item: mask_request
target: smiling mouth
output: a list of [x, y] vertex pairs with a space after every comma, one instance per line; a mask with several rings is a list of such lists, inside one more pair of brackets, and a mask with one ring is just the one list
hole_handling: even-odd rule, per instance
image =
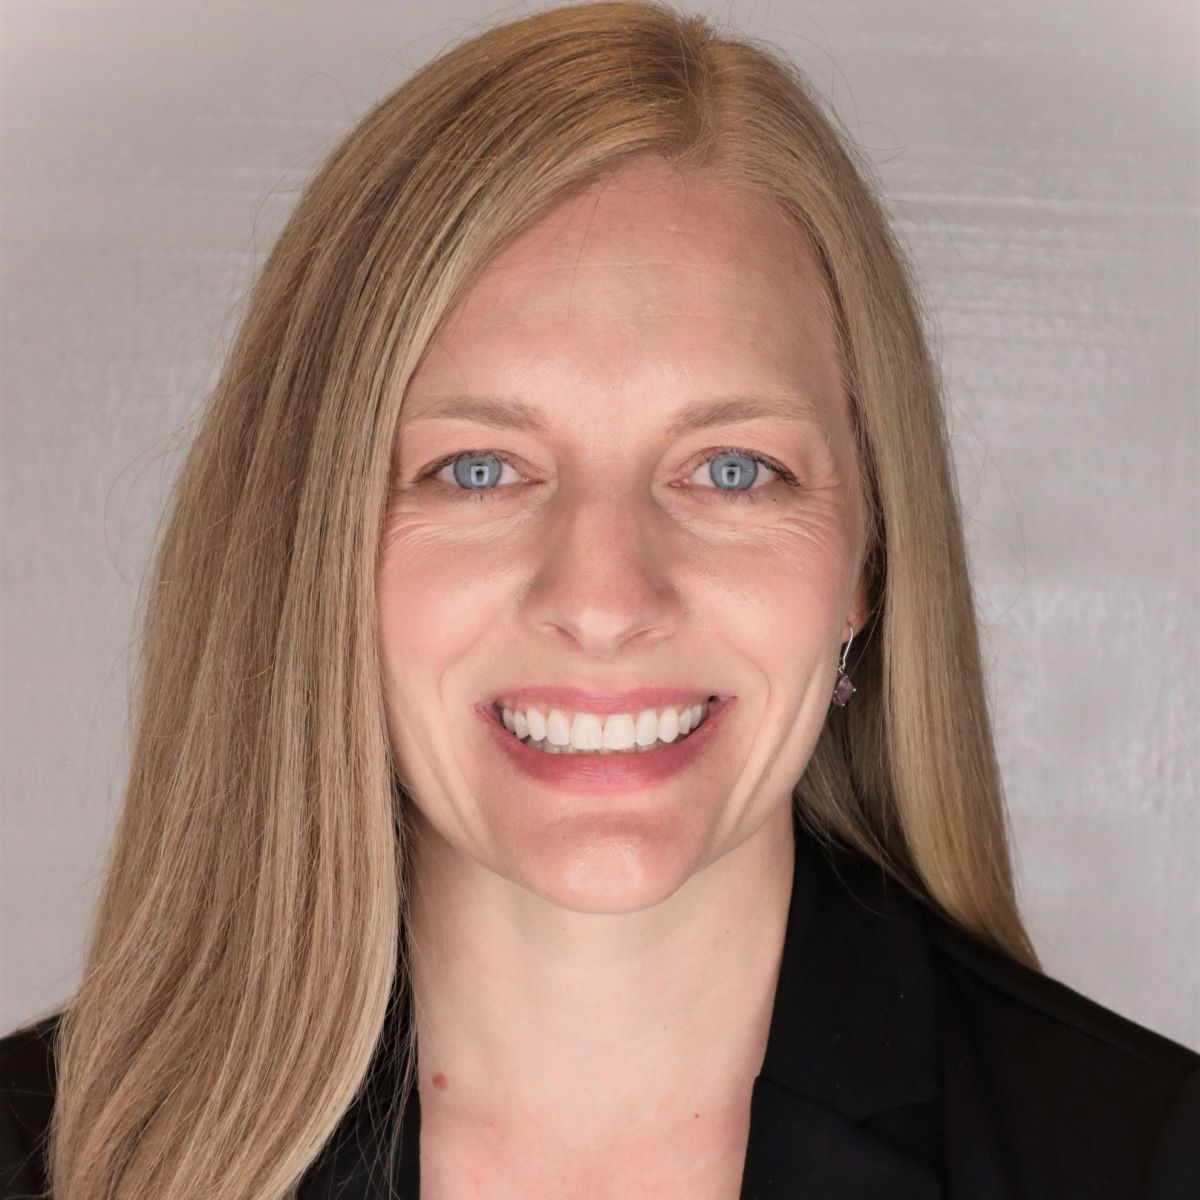
[[660, 751], [672, 746], [677, 746], [688, 739], [711, 720], [712, 716], [724, 706], [729, 697], [712, 694], [703, 703], [703, 709], [699, 721], [690, 725], [686, 732], [672, 730], [668, 723], [667, 731], [671, 735], [665, 739], [661, 735], [644, 745], [636, 741], [631, 746], [620, 748], [599, 747], [595, 748], [579, 748], [568, 742], [563, 744], [550, 741], [548, 733], [540, 739], [534, 739], [526, 726], [527, 733], [522, 737], [514, 727], [504, 721], [503, 712], [498, 701], [486, 706], [486, 711], [493, 721], [522, 746], [550, 755], [593, 756], [633, 755]]

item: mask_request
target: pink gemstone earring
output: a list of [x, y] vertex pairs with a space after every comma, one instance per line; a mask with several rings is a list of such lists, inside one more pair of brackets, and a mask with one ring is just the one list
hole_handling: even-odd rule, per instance
[[850, 636], [843, 647], [839, 665], [839, 675], [833, 693], [833, 703], [843, 708], [854, 694], [856, 690], [845, 670], [847, 658], [854, 634], [853, 626], [851, 626]]

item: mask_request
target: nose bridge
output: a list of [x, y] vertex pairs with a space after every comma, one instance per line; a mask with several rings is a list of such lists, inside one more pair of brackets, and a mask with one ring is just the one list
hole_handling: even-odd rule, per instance
[[558, 626], [592, 653], [613, 653], [629, 638], [670, 627], [679, 602], [673, 582], [666, 575], [671, 556], [662, 542], [662, 524], [655, 519], [657, 510], [649, 496], [631, 495], [626, 487], [611, 485], [577, 489], [572, 496], [555, 498], [557, 510], [544, 538], [535, 581], [526, 598], [527, 614], [536, 627]]

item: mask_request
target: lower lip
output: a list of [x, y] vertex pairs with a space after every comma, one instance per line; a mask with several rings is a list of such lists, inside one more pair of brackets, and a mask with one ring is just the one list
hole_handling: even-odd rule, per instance
[[536, 782], [565, 791], [590, 794], [631, 791], [659, 784], [683, 772], [700, 757], [716, 735], [736, 697], [724, 697], [715, 702], [710, 702], [708, 715], [697, 729], [677, 741], [650, 751], [607, 754], [551, 754], [531, 748], [509, 731], [495, 715], [490, 704], [478, 706], [476, 710], [499, 745], [516, 767]]

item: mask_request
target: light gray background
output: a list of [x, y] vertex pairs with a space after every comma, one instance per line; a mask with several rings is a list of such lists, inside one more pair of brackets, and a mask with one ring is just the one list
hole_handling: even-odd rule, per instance
[[[1198, 178], [1197, 10], [1193, 0], [804, 0], [688, 6], [779, 45], [811, 75], [873, 160], [935, 316], [934, 347], [944, 368], [1025, 912], [1048, 972], [1121, 1013], [1200, 1049], [1200, 820], [1197, 813], [1197, 395]], [[136, 644], [132, 615], [139, 580], [192, 417], [213, 381], [250, 279], [313, 168], [369, 105], [446, 46], [489, 22], [542, 6], [401, 1], [11, 0], [3, 4], [3, 346], [2, 822], [0, 826], [0, 1027], [66, 998], [79, 976], [83, 931], [120, 801], [127, 759], [126, 686]]]

